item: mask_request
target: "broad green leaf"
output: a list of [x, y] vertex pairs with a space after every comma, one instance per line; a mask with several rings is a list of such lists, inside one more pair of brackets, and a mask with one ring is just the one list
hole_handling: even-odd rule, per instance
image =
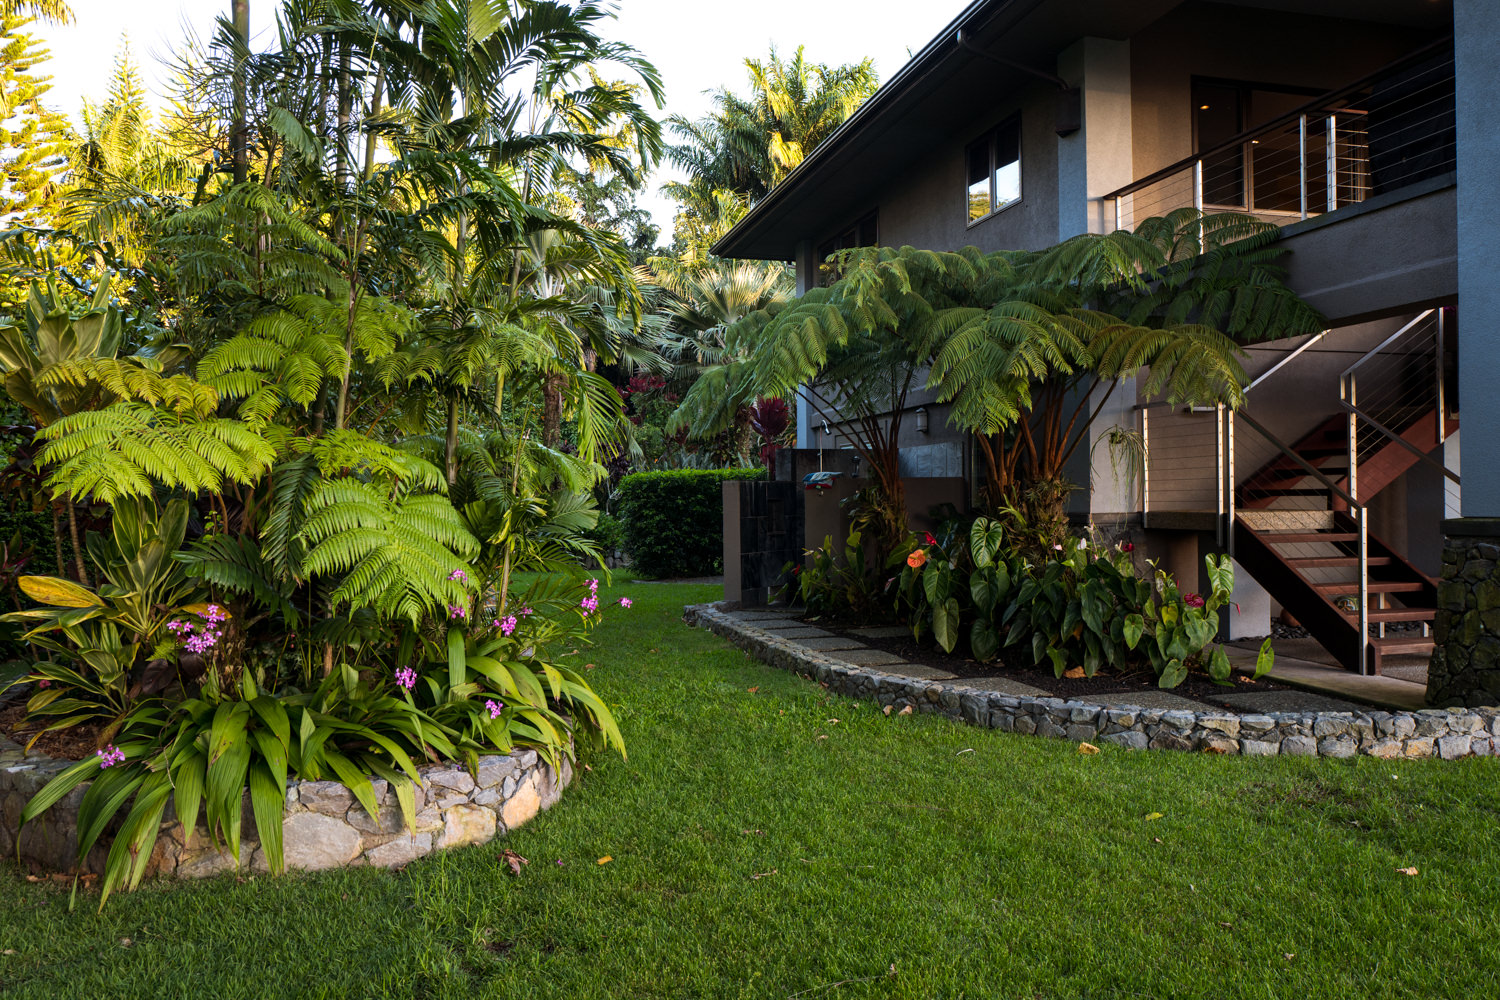
[[1000, 645], [999, 638], [991, 624], [984, 620], [977, 620], [972, 624], [970, 636], [970, 645], [971, 651], [976, 659], [982, 662], [986, 662], [992, 660], [998, 652]]
[[1268, 636], [1260, 646], [1257, 657], [1254, 677], [1258, 679], [1271, 671], [1274, 666], [1274, 651], [1272, 647], [1272, 639]]
[[1055, 676], [1060, 678], [1067, 669], [1067, 660], [1066, 655], [1063, 650], [1054, 647], [1050, 647], [1046, 650], [1046, 654], [1051, 661], [1054, 669]]
[[1123, 637], [1128, 647], [1134, 651], [1142, 636], [1144, 631], [1144, 622], [1140, 614], [1130, 614], [1124, 619], [1123, 628]]
[[956, 598], [950, 598], [940, 604], [933, 607], [933, 617], [934, 637], [945, 652], [952, 652], [957, 642], [961, 611]]
[[272, 767], [263, 761], [255, 761], [249, 768], [248, 778], [252, 810], [258, 836], [272, 874], [281, 874], [285, 868], [283, 849], [282, 824], [286, 801], [286, 792], [283, 761], [282, 780], [278, 781]]
[[1216, 683], [1229, 684], [1229, 679], [1232, 672], [1232, 667], [1228, 657], [1222, 646], [1215, 648], [1209, 659], [1208, 666], [1208, 672], [1210, 676]]
[[1171, 659], [1166, 664], [1159, 678], [1159, 687], [1164, 689], [1176, 687], [1186, 678], [1187, 668], [1181, 659]]
[[447, 634], [447, 654], [449, 670], [449, 687], [456, 687], [464, 683], [466, 679], [465, 674], [466, 655], [463, 631], [457, 627], [451, 627]]
[[80, 608], [105, 607], [104, 603], [97, 594], [68, 580], [54, 577], [34, 576], [19, 576], [16, 583], [24, 594], [39, 603], [55, 607]]

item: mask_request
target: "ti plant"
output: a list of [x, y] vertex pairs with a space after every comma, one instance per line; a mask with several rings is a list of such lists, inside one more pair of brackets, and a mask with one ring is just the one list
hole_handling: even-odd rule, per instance
[[185, 500], [170, 501], [160, 513], [147, 501], [128, 501], [116, 505], [112, 533], [108, 538], [91, 532], [86, 549], [103, 581], [96, 591], [57, 577], [19, 576], [20, 591], [43, 607], [8, 613], [0, 620], [31, 625], [22, 638], [54, 654], [54, 659], [36, 662], [31, 671], [13, 683], [31, 683], [37, 686], [27, 705], [27, 715], [51, 720], [35, 735], [88, 722], [104, 722], [106, 739], [120, 725], [144, 687], [147, 660], [162, 660], [154, 674], [172, 673], [170, 661], [159, 655], [173, 645], [165, 626], [177, 616], [203, 610], [191, 602], [198, 592], [174, 557], [183, 543], [189, 510]]

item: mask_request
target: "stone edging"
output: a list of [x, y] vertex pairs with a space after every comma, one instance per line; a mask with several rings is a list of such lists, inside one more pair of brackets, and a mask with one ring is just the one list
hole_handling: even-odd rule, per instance
[[1261, 756], [1278, 755], [1349, 757], [1361, 754], [1382, 758], [1453, 758], [1500, 755], [1500, 708], [1405, 711], [1270, 713], [1246, 714], [1101, 706], [1051, 697], [1019, 697], [963, 686], [960, 681], [940, 682], [905, 677], [837, 660], [734, 617], [719, 604], [686, 606], [683, 620], [721, 636], [766, 663], [810, 677], [842, 695], [878, 701], [882, 705], [939, 713], [967, 723], [1007, 731], [1080, 741], [1108, 742], [1135, 749], [1172, 749]]
[[[416, 827], [405, 830], [395, 795], [384, 780], [372, 779], [379, 812], [373, 820], [342, 784], [332, 781], [291, 781], [288, 785], [283, 823], [283, 850], [288, 869], [314, 870], [357, 865], [400, 866], [439, 849], [485, 842], [514, 829], [557, 802], [572, 778], [572, 767], [564, 758], [560, 775], [532, 750], [518, 750], [507, 756], [481, 756], [475, 774], [460, 766], [424, 765], [417, 769], [422, 779], [415, 788]], [[25, 752], [13, 742], [0, 735], [0, 856], [15, 857], [37, 869], [69, 872], [77, 867], [77, 811], [87, 785], [81, 786], [19, 832], [19, 851], [16, 844], [20, 813], [33, 794], [73, 762]], [[188, 841], [169, 804], [147, 873], [200, 878], [236, 868], [232, 855], [216, 850], [202, 825]], [[247, 798], [243, 811], [240, 868], [255, 872], [269, 871], [263, 851], [253, 836], [255, 828]], [[108, 844], [94, 846], [83, 870], [102, 873]]]

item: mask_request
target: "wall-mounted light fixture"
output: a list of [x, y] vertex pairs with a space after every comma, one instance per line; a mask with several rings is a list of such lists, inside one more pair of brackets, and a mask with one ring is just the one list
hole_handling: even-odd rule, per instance
[[916, 424], [916, 428], [919, 433], [923, 434], [927, 434], [929, 428], [928, 413], [925, 407], [919, 407], [915, 410]]

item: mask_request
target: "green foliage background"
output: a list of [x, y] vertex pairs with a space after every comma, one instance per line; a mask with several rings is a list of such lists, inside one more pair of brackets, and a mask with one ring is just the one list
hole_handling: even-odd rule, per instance
[[765, 477], [761, 469], [721, 469], [717, 470], [672, 470], [635, 473], [622, 479], [618, 492], [618, 511], [624, 527], [626, 545], [635, 573], [655, 577], [679, 577], [709, 575], [722, 569], [723, 511], [721, 483], [728, 481], [754, 481]]

